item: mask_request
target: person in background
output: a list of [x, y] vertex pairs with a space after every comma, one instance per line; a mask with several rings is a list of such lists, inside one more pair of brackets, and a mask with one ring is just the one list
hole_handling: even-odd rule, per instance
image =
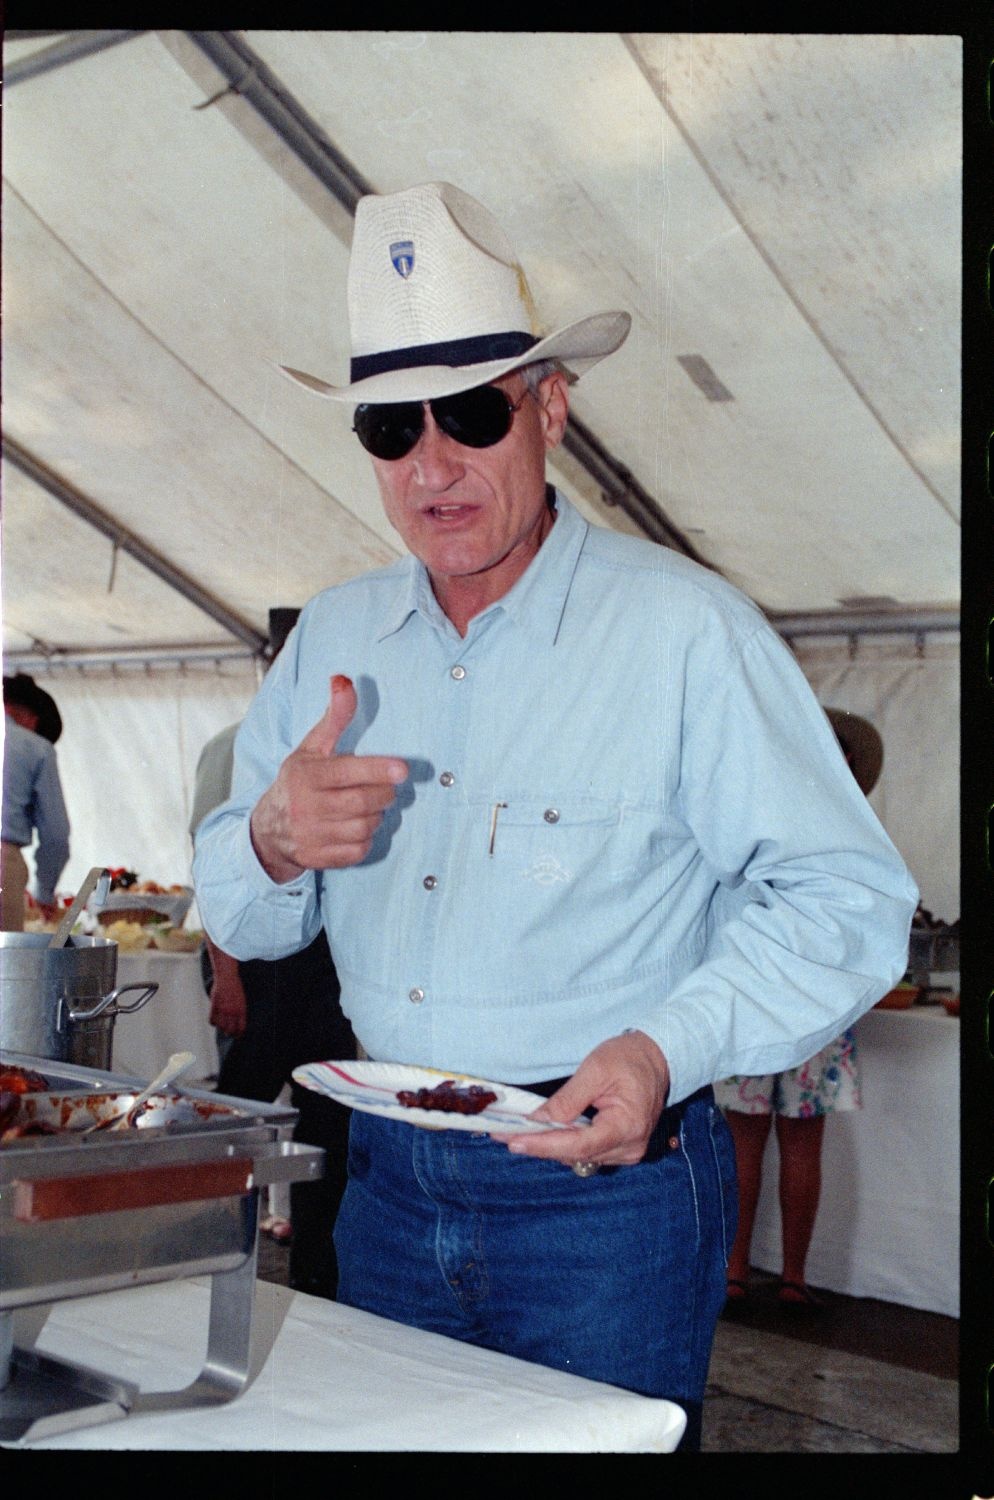
[[[546, 478], [547, 457], [566, 435], [570, 382], [622, 345], [632, 321], [624, 311], [596, 313], [545, 335], [535, 330], [525, 274], [504, 232], [485, 206], [447, 182], [359, 199], [349, 262], [350, 383], [292, 374], [307, 390], [350, 405], [388, 517], [407, 548], [395, 565], [324, 590], [311, 600], [238, 730], [232, 798], [200, 825], [194, 863], [201, 917], [216, 942], [241, 958], [289, 955], [327, 931], [348, 1015], [365, 1057], [520, 1086], [545, 1097], [530, 1118], [546, 1128], [505, 1135], [432, 1128], [353, 1109], [348, 1182], [336, 1229], [341, 1301], [398, 1321], [676, 1403], [688, 1414], [682, 1447], [699, 1449], [703, 1394], [735, 1220], [735, 1153], [711, 1083], [735, 1072], [773, 1071], [798, 1063], [872, 1006], [904, 969], [917, 889], [849, 774], [829, 726], [793, 656], [758, 608], [724, 579], [668, 548], [592, 525]], [[630, 438], [640, 394], [635, 385], [610, 418]]]
[[[305, 950], [277, 961], [236, 959], [206, 937], [205, 985], [211, 997], [210, 1020], [219, 1033], [218, 1093], [273, 1103], [289, 1085], [291, 1105], [299, 1111], [293, 1138], [325, 1149], [324, 1174], [317, 1182], [291, 1184], [287, 1218], [282, 1197], [271, 1192], [269, 1210], [260, 1227], [277, 1240], [290, 1240], [289, 1281], [295, 1289], [334, 1300], [337, 1290], [337, 1261], [332, 1237], [338, 1206], [345, 1188], [349, 1109], [292, 1082], [292, 1069], [310, 1061], [355, 1057], [355, 1039], [339, 1005], [340, 988], [325, 934], [321, 932]], [[239, 724], [227, 727], [205, 745], [198, 760], [190, 825], [192, 837], [204, 817], [230, 794], [234, 742]], [[294, 608], [272, 608], [269, 612], [269, 666], [279, 654], [300, 612]]]
[[29, 676], [22, 673], [3, 677], [4, 723], [2, 816], [2, 873], [0, 877], [0, 930], [23, 931], [29, 870], [22, 851], [36, 836], [34, 897], [44, 919], [51, 920], [57, 916], [56, 886], [68, 860], [70, 825], [60, 780], [55, 745], [63, 731], [61, 717], [53, 699]]
[[[246, 999], [239, 975], [238, 961], [218, 948], [205, 932], [201, 955], [202, 978], [211, 1000], [210, 1021], [216, 1029], [219, 1061], [223, 1061], [234, 1038], [244, 1033], [246, 1016]], [[236, 721], [211, 738], [201, 749], [196, 768], [189, 831], [192, 839], [205, 816], [229, 797], [231, 784], [234, 740], [240, 724]]]
[[[735, 1142], [739, 1197], [739, 1221], [728, 1264], [727, 1295], [730, 1302], [741, 1301], [749, 1295], [750, 1250], [761, 1184], [763, 1157], [772, 1122], [775, 1118], [779, 1158], [778, 1192], [782, 1235], [782, 1266], [778, 1297], [785, 1305], [815, 1308], [820, 1300], [807, 1284], [805, 1270], [821, 1194], [824, 1125], [828, 1114], [860, 1109], [862, 1102], [855, 1032], [851, 1027], [800, 1066], [766, 1076], [734, 1076], [715, 1084], [715, 1099], [724, 1110]], [[825, 710], [850, 768], [863, 794], [868, 795], [878, 780], [883, 762], [883, 741], [873, 725], [857, 715], [833, 708]]]

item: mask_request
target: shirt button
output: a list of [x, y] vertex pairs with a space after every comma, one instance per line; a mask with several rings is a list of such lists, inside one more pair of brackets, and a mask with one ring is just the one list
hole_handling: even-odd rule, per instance
[[438, 883], [437, 878], [431, 874], [423, 878], [423, 885], [426, 890], [431, 890], [435, 889]]
[[448, 771], [444, 771], [439, 778], [440, 784], [446, 787], [451, 787], [455, 782], [455, 778], [454, 774]]
[[454, 665], [450, 671], [450, 676], [457, 681], [465, 678], [466, 674], [466, 669], [461, 665]]
[[560, 814], [558, 810], [554, 808], [547, 808], [543, 815], [545, 821], [550, 824], [554, 824], [558, 822], [560, 818]]
[[423, 989], [417, 987], [410, 989], [408, 997], [411, 1003], [416, 1005], [422, 1003], [425, 997]]

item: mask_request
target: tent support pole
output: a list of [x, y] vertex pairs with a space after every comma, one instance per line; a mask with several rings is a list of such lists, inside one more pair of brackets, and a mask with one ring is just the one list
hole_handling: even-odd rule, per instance
[[[15, 84], [40, 75], [144, 34], [137, 30], [95, 30], [72, 32], [64, 39], [10, 64], [3, 71], [3, 82], [5, 90]], [[8, 40], [13, 35], [7, 31]]]
[[899, 609], [892, 611], [820, 611], [803, 614], [767, 612], [770, 624], [785, 638], [839, 635], [854, 637], [864, 635], [898, 633], [922, 636], [928, 633], [957, 632], [961, 629], [959, 608], [922, 608], [917, 610]]
[[263, 653], [268, 639], [247, 622], [227, 608], [133, 533], [129, 531], [8, 435], [3, 442], [3, 456], [53, 497], [111, 540], [114, 545], [134, 558], [160, 579], [257, 653]]

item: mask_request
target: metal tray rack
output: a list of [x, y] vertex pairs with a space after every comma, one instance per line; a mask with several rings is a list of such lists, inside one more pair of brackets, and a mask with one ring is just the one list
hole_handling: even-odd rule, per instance
[[[131, 1411], [219, 1404], [235, 1398], [247, 1382], [256, 1275], [260, 1189], [276, 1181], [309, 1181], [322, 1175], [324, 1151], [289, 1140], [297, 1111], [197, 1090], [184, 1090], [156, 1097], [140, 1128], [84, 1134], [77, 1128], [9, 1140], [0, 1151], [0, 1441], [15, 1442], [125, 1416]], [[207, 1354], [200, 1374], [185, 1390], [142, 1394], [136, 1387], [107, 1375], [14, 1346], [14, 1310], [159, 1281], [206, 1274], [212, 1277]], [[41, 1073], [52, 1087], [38, 1108], [61, 1109], [75, 1126], [88, 1113], [92, 1119], [129, 1102], [143, 1086], [142, 1081], [62, 1062], [0, 1050], [0, 1062]]]
[[940, 928], [928, 930], [913, 928], [910, 935], [908, 966], [908, 973], [914, 983], [928, 986], [930, 974], [958, 972], [960, 967], [960, 941], [958, 931], [950, 932]]

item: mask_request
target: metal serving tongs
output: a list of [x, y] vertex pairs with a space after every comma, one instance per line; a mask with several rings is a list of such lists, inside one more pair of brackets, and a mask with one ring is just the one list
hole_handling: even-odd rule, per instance
[[100, 1130], [115, 1130], [129, 1127], [136, 1118], [141, 1107], [152, 1095], [172, 1082], [189, 1068], [196, 1060], [195, 1054], [188, 1052], [173, 1053], [164, 1067], [135, 1097], [127, 1109], [117, 1115], [111, 1116], [86, 1128], [82, 1133], [87, 1134]]
[[97, 888], [97, 905], [106, 904], [111, 878], [110, 870], [100, 867], [94, 867], [90, 871], [69, 907], [60, 920], [50, 940], [49, 948], [59, 948], [65, 946], [70, 937], [72, 929], [87, 901], [91, 893]]

